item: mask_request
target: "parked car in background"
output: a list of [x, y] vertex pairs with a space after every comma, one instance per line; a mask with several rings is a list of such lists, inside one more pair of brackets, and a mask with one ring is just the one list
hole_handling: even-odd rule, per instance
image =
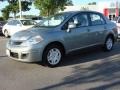
[[104, 50], [108, 51], [112, 50], [114, 44], [117, 38], [117, 28], [116, 24], [107, 19], [105, 16], [98, 12], [90, 11], [75, 11], [73, 12], [65, 12], [57, 14], [53, 16], [48, 19], [46, 19], [39, 24], [36, 25], [32, 28], [28, 30], [18, 32], [11, 37], [7, 44], [6, 51], [7, 55], [11, 58], [19, 61], [28, 62], [34, 62], [41, 61], [42, 63], [51, 67], [57, 66], [61, 61], [64, 55], [76, 50], [77, 50], [93, 46], [100, 46], [104, 48]]
[[28, 29], [32, 27], [36, 24], [33, 20], [25, 19], [13, 19], [15, 20], [10, 20], [3, 26], [2, 31], [2, 32], [5, 36], [6, 37], [12, 36], [14, 34], [19, 31]]
[[38, 17], [34, 17], [31, 19], [38, 23], [40, 23], [43, 19], [44, 18], [39, 16]]
[[2, 34], [2, 29], [4, 25], [6, 22], [4, 21], [0, 21], [0, 34]]
[[118, 31], [118, 38], [120, 38], [120, 16], [118, 17], [114, 17], [116, 18], [112, 21], [115, 23], [116, 23]]

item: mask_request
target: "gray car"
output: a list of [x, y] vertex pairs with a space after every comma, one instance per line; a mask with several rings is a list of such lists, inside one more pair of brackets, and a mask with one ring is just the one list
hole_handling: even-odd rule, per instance
[[11, 37], [7, 44], [6, 52], [9, 57], [16, 60], [20, 61], [29, 62], [34, 62], [41, 61], [42, 63], [51, 67], [57, 66], [61, 61], [62, 60], [64, 55], [69, 53], [73, 51], [89, 47], [99, 45], [97, 46], [101, 46], [105, 49], [104, 50], [108, 51], [112, 50], [114, 42], [115, 42], [118, 34], [117, 33], [117, 28], [115, 24], [111, 22], [104, 16], [100, 13], [91, 11], [74, 11], [72, 12], [67, 12], [59, 13], [49, 18], [44, 20], [40, 23], [36, 25], [32, 28], [28, 30], [18, 32]]

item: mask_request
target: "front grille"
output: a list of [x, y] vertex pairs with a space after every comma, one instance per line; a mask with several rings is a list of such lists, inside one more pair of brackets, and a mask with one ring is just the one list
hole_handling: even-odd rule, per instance
[[10, 52], [10, 56], [14, 58], [19, 58], [18, 55], [18, 53]]

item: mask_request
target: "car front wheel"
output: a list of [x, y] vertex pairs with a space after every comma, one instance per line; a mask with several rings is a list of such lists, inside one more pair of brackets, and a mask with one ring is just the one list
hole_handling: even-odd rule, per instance
[[52, 46], [47, 47], [43, 54], [43, 60], [44, 64], [46, 64], [50, 67], [54, 67], [58, 65], [61, 61], [63, 57], [63, 52], [60, 46], [54, 45], [50, 45]]

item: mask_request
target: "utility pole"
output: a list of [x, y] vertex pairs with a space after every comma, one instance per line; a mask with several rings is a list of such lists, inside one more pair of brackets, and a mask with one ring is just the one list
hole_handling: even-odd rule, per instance
[[19, 0], [19, 8], [20, 16], [20, 20], [22, 17], [22, 11], [21, 0]]

